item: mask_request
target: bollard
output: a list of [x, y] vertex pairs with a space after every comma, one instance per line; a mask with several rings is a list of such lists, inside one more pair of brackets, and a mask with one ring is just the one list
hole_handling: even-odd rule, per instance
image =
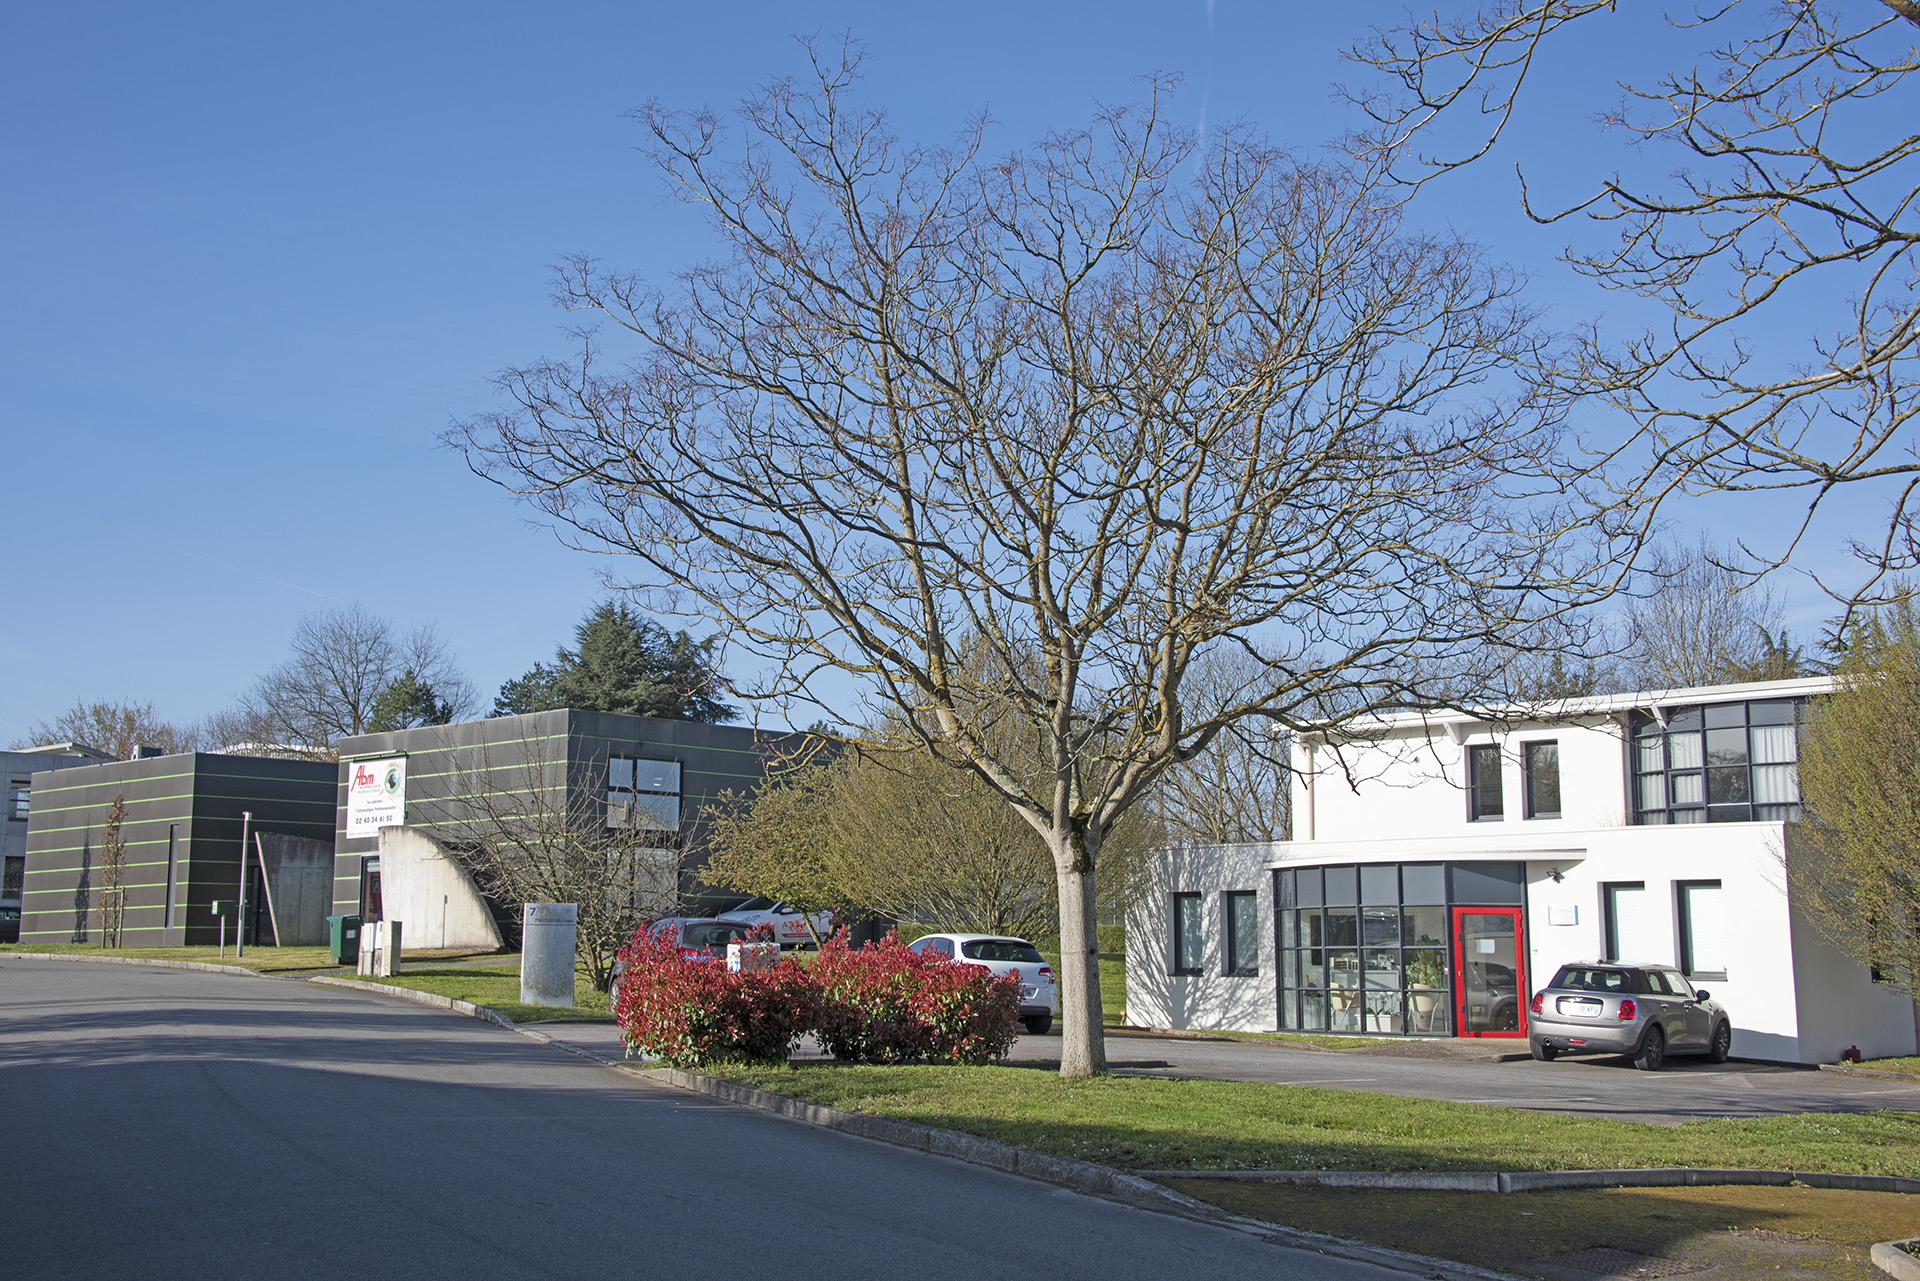
[[523, 905], [520, 1003], [529, 1005], [571, 1007], [574, 1003], [577, 938], [577, 906], [573, 904], [530, 904]]

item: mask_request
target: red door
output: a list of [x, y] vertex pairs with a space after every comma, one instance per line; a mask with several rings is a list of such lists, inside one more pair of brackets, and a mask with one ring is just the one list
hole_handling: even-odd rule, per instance
[[1457, 1036], [1525, 1037], [1527, 992], [1520, 907], [1456, 907], [1452, 908], [1453, 965]]

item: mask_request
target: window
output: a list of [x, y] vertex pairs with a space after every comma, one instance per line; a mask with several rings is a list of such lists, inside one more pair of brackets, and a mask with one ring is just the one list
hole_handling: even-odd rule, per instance
[[163, 914], [163, 928], [172, 929], [175, 924], [175, 906], [179, 825], [170, 823], [168, 833], [167, 866], [165, 896]]
[[1504, 810], [1501, 770], [1501, 751], [1498, 745], [1487, 744], [1468, 747], [1468, 767], [1469, 821], [1489, 821], [1503, 818]]
[[10, 782], [7, 800], [7, 819], [15, 821], [27, 821], [29, 817], [30, 801], [30, 779], [14, 778]]
[[1523, 769], [1525, 782], [1526, 818], [1558, 818], [1561, 814], [1560, 768], [1557, 741], [1527, 742], [1523, 748]]
[[1725, 979], [1727, 970], [1721, 881], [1679, 882], [1677, 889], [1681, 949], [1680, 964], [1685, 974], [1694, 978]]
[[680, 828], [681, 768], [679, 762], [618, 756], [609, 756], [607, 764], [607, 825], [612, 828], [630, 828], [674, 832]]
[[1257, 893], [1248, 891], [1228, 892], [1225, 896], [1225, 917], [1227, 948], [1227, 973], [1236, 976], [1253, 976], [1258, 974], [1259, 945]]
[[360, 883], [360, 913], [363, 923], [371, 923], [383, 919], [383, 908], [381, 884], [380, 861], [379, 856], [369, 856], [362, 859]]
[[1202, 923], [1202, 895], [1195, 893], [1181, 893], [1173, 895], [1173, 973], [1180, 975], [1200, 975], [1204, 970]]
[[[1447, 864], [1380, 864], [1278, 869], [1273, 873], [1277, 923], [1275, 931], [1279, 1026], [1284, 1029], [1357, 1031], [1380, 1034], [1449, 1035], [1451, 1030], [1447, 936]], [[1503, 865], [1519, 884], [1520, 866]], [[1251, 965], [1257, 959], [1249, 947], [1245, 960]]]
[[1650, 960], [1656, 955], [1655, 938], [1644, 882], [1628, 883], [1611, 883], [1603, 885], [1605, 926], [1606, 959], [1617, 962]]
[[25, 857], [5, 857], [3, 879], [0, 879], [0, 898], [17, 902], [23, 897], [25, 862]]
[[1666, 721], [1637, 712], [1632, 719], [1629, 751], [1633, 774], [1632, 803], [1633, 822], [1644, 824], [1744, 821], [1797, 821], [1800, 815], [1797, 779], [1797, 750], [1801, 701], [1785, 699], [1668, 709]]

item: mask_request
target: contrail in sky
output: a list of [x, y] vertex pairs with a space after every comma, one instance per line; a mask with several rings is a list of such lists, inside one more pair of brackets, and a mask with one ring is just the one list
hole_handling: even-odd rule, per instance
[[265, 575], [220, 561], [195, 554], [189, 553], [190, 558], [263, 581], [339, 603], [346, 604], [341, 598], [313, 589]]

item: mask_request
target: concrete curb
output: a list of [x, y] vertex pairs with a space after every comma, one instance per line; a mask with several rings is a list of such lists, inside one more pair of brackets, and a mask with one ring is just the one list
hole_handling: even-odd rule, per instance
[[1902, 1245], [1920, 1245], [1920, 1240], [1904, 1242], [1890, 1242], [1873, 1244], [1870, 1251], [1871, 1262], [1883, 1272], [1899, 1281], [1920, 1281], [1920, 1258], [1904, 1249]]
[[448, 1010], [495, 1024], [509, 1031], [521, 1031], [519, 1025], [489, 1007], [433, 993], [398, 986], [323, 975], [308, 977], [307, 982], [392, 996], [405, 1001]]
[[1525, 1172], [1228, 1171], [1162, 1170], [1138, 1172], [1147, 1179], [1188, 1178], [1346, 1188], [1466, 1191], [1500, 1193], [1592, 1188], [1749, 1185], [1784, 1186], [1797, 1183], [1808, 1187], [1920, 1195], [1920, 1180], [1898, 1177], [1770, 1170], [1668, 1167], [1648, 1169]]
[[1897, 1080], [1920, 1081], [1920, 1074], [1858, 1067], [1846, 1064], [1821, 1064], [1817, 1066], [1822, 1071], [1845, 1075]]
[[186, 970], [252, 977], [274, 977], [243, 966], [201, 962], [110, 956], [93, 956], [59, 953], [0, 952], [0, 961], [8, 958], [106, 964]]

